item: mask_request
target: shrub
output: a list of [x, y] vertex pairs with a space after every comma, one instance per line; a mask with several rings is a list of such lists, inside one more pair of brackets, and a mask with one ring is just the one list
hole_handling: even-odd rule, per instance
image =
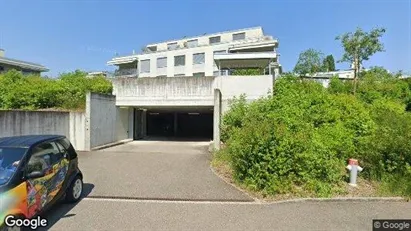
[[[235, 180], [251, 189], [270, 195], [286, 193], [292, 193], [307, 196], [330, 196], [340, 192], [347, 175], [345, 168], [348, 158], [358, 158], [361, 165], [365, 167], [361, 176], [384, 182], [383, 187], [397, 194], [409, 193], [411, 185], [407, 183], [394, 192], [395, 182], [401, 184], [410, 176], [411, 150], [411, 115], [406, 112], [405, 100], [410, 94], [408, 83], [394, 78], [375, 78], [365, 75], [361, 77], [358, 94], [354, 96], [350, 93], [351, 83], [333, 79], [328, 89], [313, 81], [306, 81], [287, 75], [276, 82], [274, 95], [248, 103], [242, 97], [233, 101], [230, 111], [224, 116], [222, 126], [226, 147], [224, 154], [232, 167]], [[394, 176], [398, 178], [394, 183], [386, 183]]]

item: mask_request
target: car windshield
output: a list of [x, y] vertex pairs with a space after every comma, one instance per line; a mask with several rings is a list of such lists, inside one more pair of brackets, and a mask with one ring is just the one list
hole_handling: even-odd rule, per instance
[[16, 172], [19, 162], [22, 158], [27, 150], [26, 148], [1, 147], [0, 148], [0, 185], [3, 185], [7, 183], [14, 174]]

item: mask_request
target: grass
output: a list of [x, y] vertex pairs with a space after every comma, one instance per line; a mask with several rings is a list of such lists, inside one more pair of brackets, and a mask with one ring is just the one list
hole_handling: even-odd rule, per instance
[[[331, 198], [341, 197], [345, 198], [356, 197], [402, 197], [409, 200], [411, 199], [411, 178], [404, 176], [401, 177], [397, 176], [386, 177], [381, 181], [373, 181], [365, 179], [360, 176], [357, 180], [357, 187], [353, 187], [348, 184], [348, 182], [342, 182], [342, 186], [338, 193], [334, 194]], [[240, 189], [246, 191], [251, 196], [259, 200], [268, 201], [275, 201], [291, 199], [306, 198], [311, 198], [315, 196], [297, 187], [292, 192], [274, 195], [268, 195], [263, 192], [253, 190], [241, 183], [236, 181], [233, 177], [233, 171], [230, 165], [230, 158], [223, 148], [222, 150], [213, 153], [213, 158], [211, 162], [211, 166], [219, 176], [225, 180], [225, 181], [235, 185]]]

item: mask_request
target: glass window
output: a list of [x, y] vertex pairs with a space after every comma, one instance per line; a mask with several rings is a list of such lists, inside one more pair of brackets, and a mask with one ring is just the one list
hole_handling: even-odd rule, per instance
[[242, 40], [246, 39], [245, 38], [245, 32], [241, 32], [243, 33], [237, 33], [232, 35], [233, 37], [233, 41]]
[[173, 76], [178, 77], [182, 77], [186, 75], [184, 74], [176, 74]]
[[213, 37], [210, 37], [209, 40], [209, 44], [211, 44], [220, 43], [221, 41], [221, 36], [217, 36]]
[[20, 162], [27, 150], [26, 148], [22, 148], [0, 147], [0, 186], [6, 184], [15, 173]]
[[168, 51], [169, 50], [173, 50], [177, 49], [178, 46], [177, 42], [173, 42], [175, 43], [171, 43], [167, 44]]
[[200, 72], [196, 73], [193, 73], [193, 77], [204, 77], [205, 76], [205, 72]]
[[196, 39], [192, 40], [187, 41], [187, 47], [192, 48], [193, 47], [197, 47], [198, 45], [198, 40]]
[[174, 59], [174, 66], [185, 66], [185, 55], [181, 55], [179, 56], [175, 56]]
[[150, 71], [150, 60], [148, 59], [146, 60], [142, 60], [141, 63], [141, 73], [149, 73]]
[[157, 68], [162, 68], [167, 67], [167, 57], [160, 57], [162, 58], [157, 58]]
[[196, 53], [198, 54], [193, 54], [193, 64], [201, 64], [205, 63], [205, 53]]
[[49, 169], [55, 164], [61, 161], [64, 156], [60, 151], [58, 148], [56, 143], [52, 142], [47, 142], [39, 145], [33, 148], [32, 154], [27, 166], [27, 173], [30, 173], [36, 171], [45, 171]]
[[219, 76], [219, 71], [214, 71], [213, 74], [213, 76]]

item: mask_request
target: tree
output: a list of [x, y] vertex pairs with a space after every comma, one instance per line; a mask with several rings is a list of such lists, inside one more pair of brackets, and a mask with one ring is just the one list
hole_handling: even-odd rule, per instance
[[323, 67], [324, 71], [335, 71], [335, 61], [333, 56], [332, 55], [328, 55], [323, 61]]
[[311, 48], [301, 53], [300, 54], [297, 63], [294, 68], [294, 72], [301, 75], [317, 73], [316, 72], [322, 71], [323, 63], [323, 53], [314, 49]]
[[354, 33], [351, 32], [342, 34], [342, 35], [336, 37], [336, 40], [340, 40], [345, 52], [342, 58], [339, 62], [350, 62], [350, 64], [353, 64], [354, 70], [354, 93], [355, 95], [357, 84], [357, 78], [363, 61], [368, 59], [375, 53], [384, 51], [384, 46], [379, 40], [386, 31], [384, 28], [377, 28], [373, 29], [369, 32], [364, 32], [361, 28], [357, 28]]

